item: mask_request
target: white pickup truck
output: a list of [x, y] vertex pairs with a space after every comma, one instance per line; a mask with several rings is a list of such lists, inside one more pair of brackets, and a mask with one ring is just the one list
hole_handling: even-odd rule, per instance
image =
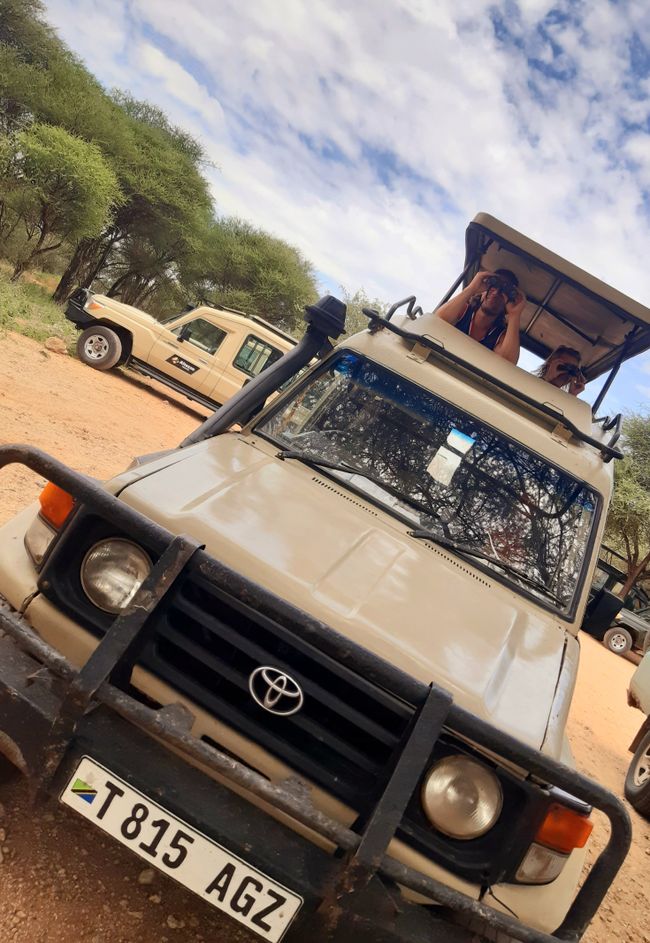
[[204, 303], [199, 306], [160, 320], [137, 308], [100, 294], [92, 294], [88, 289], [79, 288], [68, 299], [66, 316], [80, 331], [76, 350], [81, 361], [94, 369], [104, 371], [123, 364], [167, 386], [210, 409], [215, 409], [296, 345], [296, 339], [263, 319], [226, 307]]

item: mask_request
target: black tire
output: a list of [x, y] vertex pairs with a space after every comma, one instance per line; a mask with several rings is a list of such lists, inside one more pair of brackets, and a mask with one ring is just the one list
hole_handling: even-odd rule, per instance
[[624, 793], [626, 798], [637, 812], [646, 818], [650, 819], [650, 730], [641, 741], [630, 764], [625, 780]]
[[122, 355], [122, 341], [116, 332], [110, 328], [98, 324], [85, 329], [80, 335], [77, 342], [77, 353], [80, 360], [87, 365], [95, 369], [106, 371], [116, 366]]
[[631, 650], [633, 643], [632, 637], [626, 629], [621, 627], [613, 627], [606, 632], [603, 638], [603, 643], [609, 650], [618, 655], [622, 655]]

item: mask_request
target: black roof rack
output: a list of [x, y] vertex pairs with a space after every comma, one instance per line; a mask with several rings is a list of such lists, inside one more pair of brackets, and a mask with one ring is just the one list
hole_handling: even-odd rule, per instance
[[[615, 446], [621, 434], [622, 416], [618, 415], [610, 419], [606, 417], [601, 421], [604, 431], [614, 430], [608, 443], [603, 443], [583, 432], [565, 416], [546, 404], [540, 402], [447, 350], [424, 335], [405, 330], [399, 327], [386, 317], [381, 316], [375, 309], [363, 308], [362, 312], [370, 321], [370, 327], [384, 328], [404, 339], [428, 348], [437, 357], [452, 363], [480, 378], [483, 382], [504, 392], [561, 425], [571, 433], [573, 437], [593, 447], [602, 454], [605, 462], [609, 462], [613, 458], [623, 458], [623, 453]], [[390, 315], [394, 313], [400, 305], [412, 302], [408, 307], [412, 309], [414, 298], [410, 297], [391, 308]]]

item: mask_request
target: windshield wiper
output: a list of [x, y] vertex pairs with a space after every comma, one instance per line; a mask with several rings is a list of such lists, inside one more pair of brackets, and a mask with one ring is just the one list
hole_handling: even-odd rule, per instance
[[315, 454], [296, 450], [285, 449], [278, 452], [276, 457], [282, 460], [289, 460], [294, 459], [312, 467], [319, 467], [361, 476], [384, 490], [403, 503], [431, 517], [436, 517], [436, 513], [425, 505], [403, 494], [401, 490], [385, 482], [378, 476], [362, 468], [354, 466], [344, 462], [334, 462], [321, 457]]
[[496, 566], [506, 573], [543, 593], [558, 605], [563, 606], [563, 602], [549, 587], [510, 564], [494, 556], [472, 547], [438, 536], [428, 530], [419, 529], [409, 531], [409, 536], [419, 539], [427, 539], [449, 550], [484, 560]]

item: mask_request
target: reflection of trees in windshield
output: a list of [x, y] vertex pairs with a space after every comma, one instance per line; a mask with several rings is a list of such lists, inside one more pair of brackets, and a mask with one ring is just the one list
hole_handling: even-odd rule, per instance
[[342, 356], [260, 428], [289, 447], [332, 461], [349, 463], [399, 490], [412, 504], [403, 504], [357, 477], [355, 485], [368, 490], [424, 528], [491, 555], [543, 583], [567, 605], [571, 599], [582, 564], [596, 503], [594, 494], [582, 484], [470, 416], [409, 381], [351, 352]]

